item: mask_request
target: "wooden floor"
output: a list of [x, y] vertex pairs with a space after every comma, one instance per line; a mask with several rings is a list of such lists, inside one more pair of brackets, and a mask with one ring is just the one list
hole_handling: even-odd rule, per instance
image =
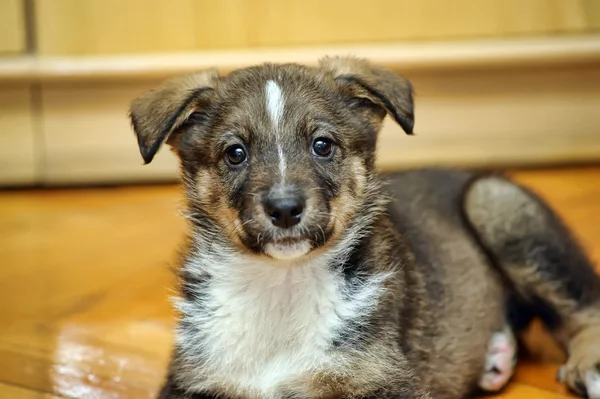
[[[172, 281], [169, 266], [181, 238], [185, 223], [177, 213], [181, 198], [178, 186], [19, 191], [0, 192], [0, 351], [0, 398], [152, 398], [159, 388], [169, 354], [173, 321], [168, 298]], [[545, 196], [575, 230], [598, 265], [600, 257], [600, 168], [518, 172], [516, 177]], [[561, 355], [539, 328], [534, 328], [529, 337], [536, 360], [521, 361], [514, 383], [499, 397], [555, 399], [568, 397], [565, 389], [554, 381], [554, 377]]]

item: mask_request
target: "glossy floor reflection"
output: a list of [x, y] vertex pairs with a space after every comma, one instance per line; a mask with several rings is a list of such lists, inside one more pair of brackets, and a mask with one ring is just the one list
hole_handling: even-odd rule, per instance
[[[186, 226], [177, 211], [182, 198], [177, 186], [98, 189], [36, 190], [0, 192], [0, 380], [0, 398], [153, 398], [159, 388], [169, 354], [173, 321], [169, 301], [172, 279], [169, 269]], [[517, 172], [516, 177], [545, 196], [575, 230], [598, 264], [600, 257], [600, 168]], [[537, 326], [528, 337], [535, 360], [521, 361], [514, 383], [498, 397], [509, 398], [565, 398], [568, 394], [553, 379], [561, 355]]]

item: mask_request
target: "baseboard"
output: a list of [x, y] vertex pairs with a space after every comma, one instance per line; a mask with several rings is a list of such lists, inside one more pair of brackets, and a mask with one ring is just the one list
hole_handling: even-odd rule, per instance
[[323, 55], [355, 55], [369, 59], [373, 62], [386, 67], [400, 69], [406, 73], [412, 72], [509, 67], [542, 67], [596, 63], [600, 62], [600, 35], [561, 35], [549, 37], [543, 37], [450, 41], [435, 42], [373, 43], [331, 46], [280, 48], [265, 48], [159, 54], [114, 56], [51, 56], [38, 57], [30, 55], [0, 58], [0, 81], [52, 82], [102, 80], [137, 80], [160, 79], [177, 74], [187, 73], [207, 68], [217, 67], [223, 72], [264, 62], [286, 63], [291, 62], [314, 66]]
[[[569, 47], [565, 45], [553, 47], [538, 41], [539, 47], [529, 47], [529, 55], [516, 43], [511, 54], [509, 44], [497, 45], [495, 53], [479, 44], [465, 43], [463, 47], [454, 44], [454, 55], [422, 49], [419, 64], [415, 54], [411, 65], [409, 51], [392, 59], [391, 53], [373, 51], [371, 59], [405, 74], [412, 82], [416, 91], [416, 123], [414, 136], [407, 136], [391, 120], [387, 120], [380, 137], [378, 167], [387, 171], [430, 165], [480, 167], [525, 165], [534, 166], [600, 161], [600, 45], [586, 39]], [[37, 136], [42, 138], [36, 154], [42, 153], [42, 159], [36, 163], [36, 182], [49, 185], [173, 181], [177, 175], [177, 159], [165, 147], [152, 164], [143, 166], [126, 113], [131, 99], [153, 86], [165, 75], [192, 70], [192, 64], [177, 65], [172, 59], [169, 67], [149, 66], [152, 71], [92, 73], [64, 68], [62, 78], [56, 68], [34, 76], [13, 76], [8, 80], [38, 85], [42, 95]], [[259, 54], [242, 62], [240, 58], [220, 59], [217, 65], [227, 69], [259, 61]], [[273, 56], [272, 61], [311, 61], [317, 52], [297, 58]]]

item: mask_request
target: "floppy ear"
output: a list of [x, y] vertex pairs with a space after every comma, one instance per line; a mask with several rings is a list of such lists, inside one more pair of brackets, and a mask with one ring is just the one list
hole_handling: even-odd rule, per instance
[[370, 64], [367, 60], [353, 57], [325, 57], [319, 61], [321, 69], [330, 75], [341, 90], [352, 98], [365, 99], [386, 111], [403, 129], [408, 134], [412, 134], [414, 125], [414, 107], [412, 86], [408, 80], [388, 70]]
[[217, 70], [209, 70], [195, 74], [173, 78], [164, 82], [160, 85], [132, 101], [129, 114], [133, 129], [137, 137], [140, 152], [146, 164], [150, 163], [160, 148], [164, 143], [173, 144], [178, 129], [189, 119], [192, 114], [202, 114], [203, 110], [209, 104], [219, 77]]

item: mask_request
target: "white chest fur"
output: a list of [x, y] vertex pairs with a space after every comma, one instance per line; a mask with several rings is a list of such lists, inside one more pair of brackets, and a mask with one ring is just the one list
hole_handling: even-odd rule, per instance
[[181, 303], [179, 307], [184, 317], [198, 329], [193, 333], [183, 329], [178, 336], [178, 343], [186, 354], [186, 363], [191, 365], [186, 381], [194, 381], [194, 388], [216, 388], [258, 397], [277, 398], [283, 390], [304, 393], [308, 389], [307, 382], [314, 373], [335, 367], [335, 351], [331, 351], [331, 344], [337, 334], [350, 328], [349, 322], [359, 322], [373, 310], [383, 289], [382, 284], [387, 275], [374, 275], [358, 287], [350, 287], [341, 275], [329, 267], [327, 259], [315, 259], [299, 264], [281, 266], [237, 257], [237, 261], [215, 262], [211, 268], [211, 278], [204, 291], [202, 304], [189, 301]]

